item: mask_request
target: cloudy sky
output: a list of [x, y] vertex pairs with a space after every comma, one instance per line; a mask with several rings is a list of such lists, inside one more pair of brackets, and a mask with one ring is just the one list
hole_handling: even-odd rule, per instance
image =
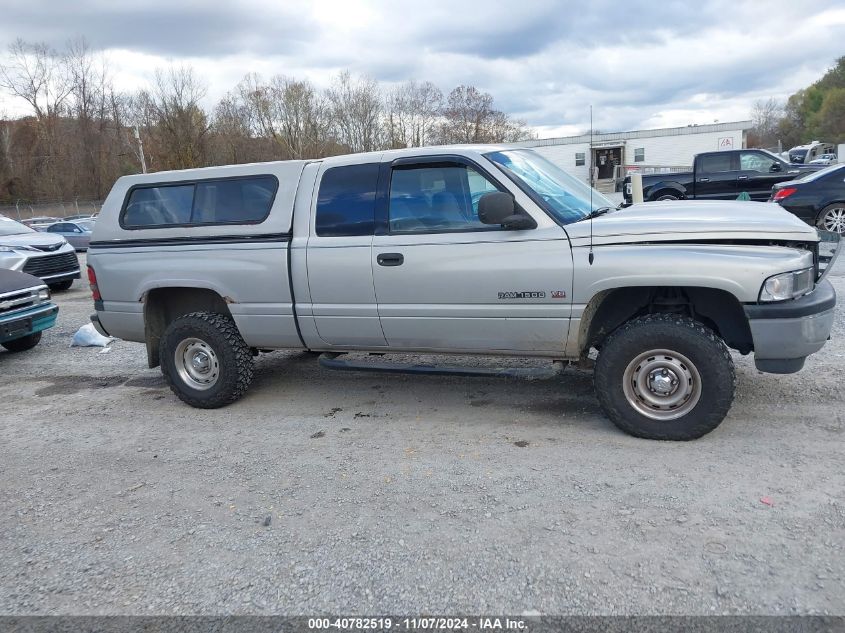
[[[783, 98], [821, 76], [845, 50], [845, 3], [841, 0], [617, 0], [568, 1], [536, 0], [330, 0], [294, 1], [226, 0], [222, 2], [165, 0], [0, 0], [5, 6], [0, 23], [0, 48], [19, 37], [29, 41], [45, 41], [60, 49], [68, 39], [84, 36], [94, 47], [107, 51], [116, 85], [127, 90], [145, 86], [156, 67], [184, 63], [192, 65], [207, 82], [209, 106], [249, 72], [305, 77], [323, 87], [342, 69], [369, 75], [386, 84], [412, 79], [431, 80], [445, 92], [459, 84], [472, 84], [492, 94], [499, 108], [527, 121], [541, 137], [579, 133], [587, 128], [589, 104], [593, 104], [595, 129], [616, 131], [747, 119], [754, 100], [771, 97]], [[19, 114], [22, 106], [0, 96], [0, 112]]]

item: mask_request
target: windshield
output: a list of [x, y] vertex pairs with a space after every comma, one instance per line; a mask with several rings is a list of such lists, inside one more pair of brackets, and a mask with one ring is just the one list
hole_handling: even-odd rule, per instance
[[845, 168], [845, 164], [834, 164], [818, 171], [814, 171], [800, 178], [796, 179], [805, 182], [814, 181], [827, 176], [844, 168]]
[[772, 158], [780, 163], [785, 164], [789, 164], [785, 161], [783, 157], [773, 152], [763, 149], [765, 150], [758, 150], [760, 151], [765, 154], [766, 154]]
[[802, 149], [798, 150], [789, 150], [789, 156], [791, 161], [803, 162], [804, 158], [809, 150], [806, 149]]
[[35, 232], [34, 230], [4, 216], [0, 216], [0, 237]]
[[74, 223], [84, 230], [89, 231], [93, 231], [94, 222], [89, 220], [85, 220], [81, 221], [78, 221]]
[[604, 207], [615, 208], [615, 204], [580, 180], [572, 176], [534, 151], [525, 149], [489, 153], [485, 156], [499, 166], [520, 186], [560, 222], [565, 225], [585, 218], [591, 211]]

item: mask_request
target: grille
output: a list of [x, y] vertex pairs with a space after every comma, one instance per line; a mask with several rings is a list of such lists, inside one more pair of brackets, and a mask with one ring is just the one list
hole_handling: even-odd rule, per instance
[[37, 294], [33, 295], [33, 292], [29, 290], [19, 292], [11, 293], [0, 296], [0, 314], [2, 314], [31, 307], [35, 302]]
[[45, 245], [34, 245], [32, 247], [42, 251], [48, 252], [57, 250], [63, 246], [63, 243], [59, 242], [60, 243]]
[[36, 276], [41, 277], [73, 272], [79, 268], [79, 263], [75, 252], [69, 252], [39, 257], [33, 257], [28, 260], [23, 269], [23, 272]]

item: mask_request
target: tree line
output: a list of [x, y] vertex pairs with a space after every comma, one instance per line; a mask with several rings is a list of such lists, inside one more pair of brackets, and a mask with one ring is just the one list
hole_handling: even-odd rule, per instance
[[833, 143], [845, 143], [845, 55], [817, 81], [808, 87], [797, 91], [784, 104], [773, 98], [756, 102], [752, 111], [753, 128], [749, 146], [775, 147], [780, 142], [784, 150], [815, 140]]
[[140, 172], [143, 164], [150, 171], [261, 161], [316, 158], [346, 153], [451, 143], [513, 142], [534, 136], [526, 124], [496, 109], [492, 95], [473, 86], [459, 85], [446, 95], [431, 81], [409, 81], [387, 88], [371, 78], [341, 71], [326, 89], [320, 89], [307, 80], [280, 74], [266, 79], [251, 72], [212, 107], [207, 107], [207, 85], [190, 66], [173, 66], [156, 70], [150, 88], [127, 92], [116, 90], [107, 55], [93, 50], [83, 38], [58, 51], [45, 44], [18, 40], [9, 46], [7, 58], [0, 65], [0, 90], [28, 106], [29, 114], [16, 118], [0, 117], [0, 202], [87, 199], [103, 199], [118, 176]]

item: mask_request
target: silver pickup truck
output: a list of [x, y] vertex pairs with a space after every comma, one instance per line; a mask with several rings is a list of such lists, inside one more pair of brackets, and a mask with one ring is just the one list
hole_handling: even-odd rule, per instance
[[[330, 368], [388, 371], [478, 373], [469, 368], [349, 360], [348, 352], [482, 355], [547, 358], [550, 375], [567, 361], [589, 362], [596, 350], [595, 387], [604, 412], [623, 431], [645, 438], [684, 440], [700, 437], [718, 426], [731, 407], [736, 377], [728, 348], [753, 354], [759, 371], [793, 373], [830, 338], [836, 294], [824, 276], [840, 246], [774, 204], [683, 201], [632, 206], [622, 210], [533, 151], [502, 146], [459, 146], [385, 151], [307, 161], [286, 161], [126, 176], [117, 181], [102, 208], [88, 253], [88, 273], [97, 312], [91, 319], [102, 333], [146, 344], [149, 367], [160, 366], [173, 391], [190, 406], [209, 408], [224, 406], [243, 396], [253, 376], [253, 356], [265, 351], [295, 348], [321, 353], [320, 362]], [[513, 376], [533, 370], [505, 368], [487, 371]]]

